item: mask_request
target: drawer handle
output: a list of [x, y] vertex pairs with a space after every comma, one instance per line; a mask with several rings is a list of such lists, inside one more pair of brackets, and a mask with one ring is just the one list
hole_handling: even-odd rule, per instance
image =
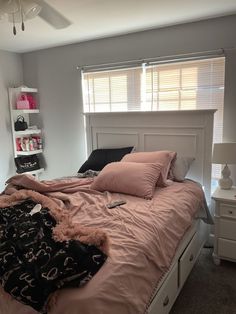
[[233, 214], [233, 211], [231, 210], [228, 211], [229, 214]]
[[169, 297], [167, 295], [163, 303], [163, 305], [164, 307], [168, 305], [169, 303]]
[[194, 257], [193, 254], [191, 254], [189, 260], [191, 262], [192, 262]]

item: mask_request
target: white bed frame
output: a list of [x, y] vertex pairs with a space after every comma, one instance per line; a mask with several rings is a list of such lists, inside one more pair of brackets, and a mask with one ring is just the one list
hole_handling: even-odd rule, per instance
[[[193, 111], [170, 111], [148, 112], [103, 113], [93, 113], [85, 114], [87, 145], [87, 153], [90, 154], [92, 150], [99, 148], [109, 148], [116, 147], [135, 146], [136, 151], [174, 150], [181, 156], [190, 156], [195, 158], [188, 175], [188, 177], [197, 181], [203, 185], [207, 201], [210, 202], [211, 182], [211, 164], [213, 120], [215, 110], [195, 110]], [[169, 312], [184, 284], [209, 234], [209, 227], [200, 220], [196, 220], [185, 235], [181, 242], [175, 255], [175, 257], [169, 270], [162, 279], [153, 295], [147, 310], [148, 314], [165, 314]]]

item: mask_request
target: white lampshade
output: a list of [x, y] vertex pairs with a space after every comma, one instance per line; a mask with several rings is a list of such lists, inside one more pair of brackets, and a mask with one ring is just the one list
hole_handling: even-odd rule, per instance
[[236, 143], [215, 143], [213, 149], [212, 163], [219, 164], [236, 164]]

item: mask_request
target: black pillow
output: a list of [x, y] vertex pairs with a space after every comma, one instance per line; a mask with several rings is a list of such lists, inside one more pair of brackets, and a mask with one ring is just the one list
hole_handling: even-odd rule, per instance
[[97, 149], [93, 151], [92, 152], [87, 160], [80, 168], [78, 172], [80, 173], [84, 173], [86, 171], [90, 169], [95, 171], [99, 171], [103, 169], [108, 163], [119, 161], [123, 158], [123, 156], [129, 153], [133, 150], [133, 147], [126, 147], [122, 148], [104, 149]]

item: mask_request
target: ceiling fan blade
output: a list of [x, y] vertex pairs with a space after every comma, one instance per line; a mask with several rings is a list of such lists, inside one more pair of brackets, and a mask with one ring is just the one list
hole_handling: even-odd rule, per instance
[[51, 6], [43, 0], [36, 0], [35, 2], [41, 6], [42, 8], [39, 14], [40, 17], [52, 26], [57, 29], [60, 29], [65, 28], [71, 25], [72, 23], [66, 18]]
[[0, 0], [0, 10], [5, 13], [8, 14], [16, 13], [17, 12], [19, 7], [18, 2], [17, 2], [13, 0]]

